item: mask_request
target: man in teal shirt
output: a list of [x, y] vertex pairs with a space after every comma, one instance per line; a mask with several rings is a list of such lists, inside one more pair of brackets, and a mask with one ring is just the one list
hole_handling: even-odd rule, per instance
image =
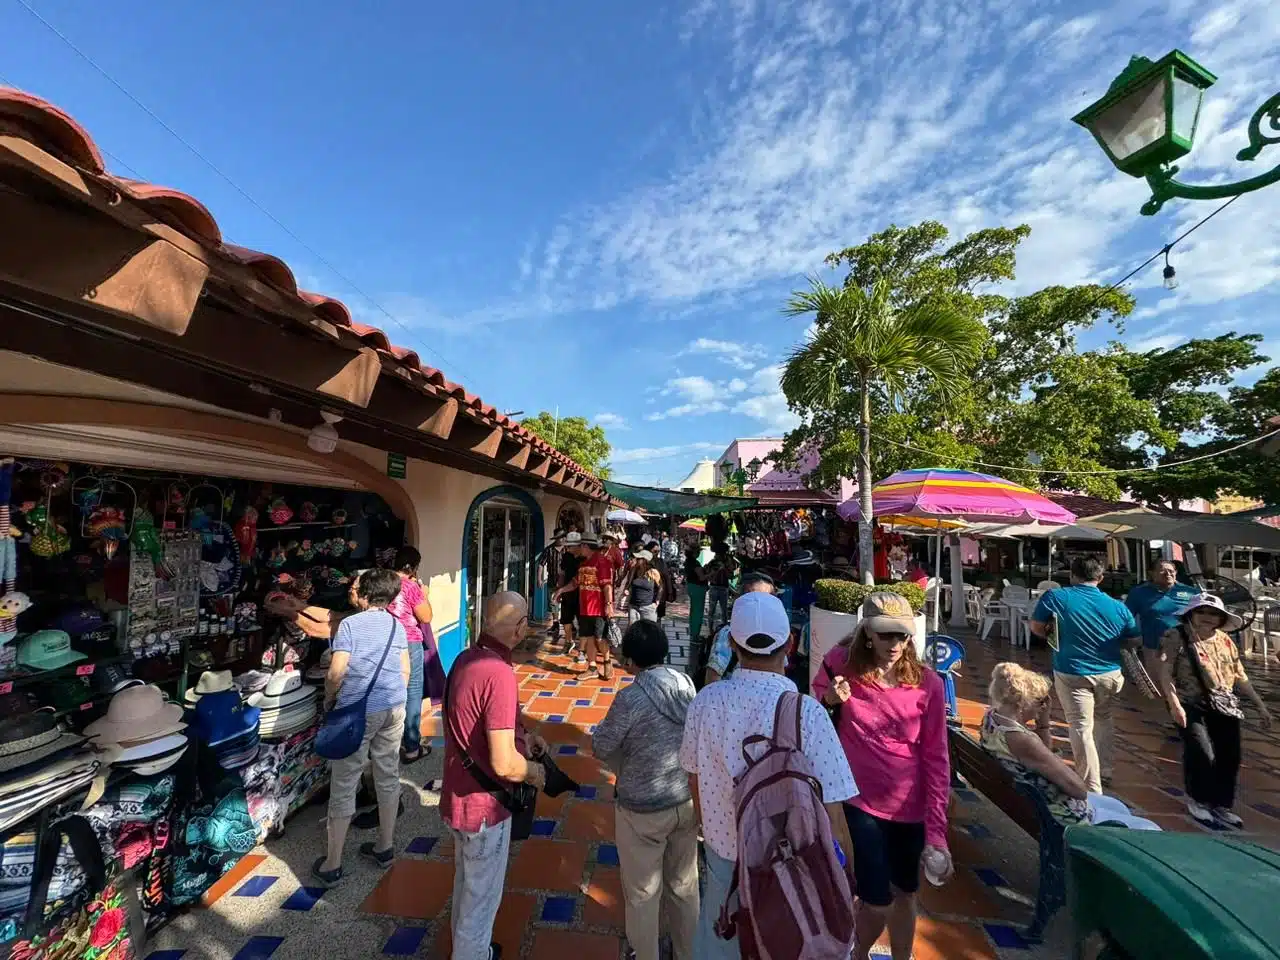
[[1123, 604], [1098, 589], [1105, 568], [1099, 559], [1080, 557], [1071, 564], [1072, 586], [1046, 592], [1039, 601], [1030, 622], [1032, 633], [1045, 637], [1050, 621], [1057, 619], [1058, 650], [1054, 655], [1055, 688], [1066, 715], [1076, 771], [1091, 792], [1100, 793], [1111, 778], [1113, 749], [1113, 703], [1124, 684], [1121, 662], [1121, 648], [1138, 642], [1142, 636], [1132, 612]]
[[1163, 561], [1154, 569], [1151, 581], [1137, 585], [1129, 593], [1125, 602], [1137, 619], [1141, 628], [1144, 648], [1149, 651], [1148, 658], [1158, 654], [1163, 635], [1178, 624], [1180, 613], [1193, 598], [1201, 593], [1197, 587], [1177, 582], [1177, 566], [1171, 561]]

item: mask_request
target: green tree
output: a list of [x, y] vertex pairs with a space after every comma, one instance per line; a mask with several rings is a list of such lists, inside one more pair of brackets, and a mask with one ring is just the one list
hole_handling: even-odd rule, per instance
[[864, 288], [856, 283], [834, 288], [813, 277], [808, 290], [794, 292], [783, 311], [790, 317], [814, 315], [817, 331], [789, 355], [780, 385], [790, 405], [801, 413], [846, 408], [850, 398], [856, 398], [859, 440], [857, 472], [861, 502], [860, 555], [864, 583], [873, 584], [871, 428], [874, 398], [891, 409], [920, 381], [927, 378], [934, 393], [944, 402], [960, 391], [965, 377], [984, 348], [988, 333], [981, 323], [946, 297], [932, 297], [915, 303], [895, 302], [893, 283], [883, 275]]
[[608, 462], [612, 447], [602, 426], [590, 424], [586, 417], [559, 417], [547, 411], [543, 411], [535, 416], [527, 417], [521, 421], [522, 426], [539, 436], [580, 465], [603, 479], [608, 479], [612, 471]]

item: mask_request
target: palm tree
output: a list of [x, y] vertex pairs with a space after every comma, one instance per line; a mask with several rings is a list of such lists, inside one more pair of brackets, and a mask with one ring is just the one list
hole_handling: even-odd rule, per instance
[[812, 276], [807, 290], [793, 292], [783, 311], [788, 317], [816, 316], [817, 329], [789, 355], [780, 384], [789, 402], [800, 409], [834, 411], [851, 392], [858, 397], [860, 445], [857, 476], [861, 513], [859, 540], [862, 582], [874, 584], [872, 521], [871, 426], [873, 395], [892, 405], [914, 382], [927, 377], [934, 392], [945, 399], [960, 386], [981, 354], [988, 335], [982, 322], [938, 300], [900, 309], [894, 307], [892, 286], [886, 278], [876, 281], [869, 290], [855, 285], [832, 287]]

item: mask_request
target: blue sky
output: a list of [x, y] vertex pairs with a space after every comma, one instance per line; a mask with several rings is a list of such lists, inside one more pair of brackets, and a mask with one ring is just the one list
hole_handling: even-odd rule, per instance
[[[996, 224], [1032, 224], [1020, 261], [1018, 289], [1118, 278], [1213, 207], [1175, 201], [1154, 219], [1139, 216], [1144, 185], [1114, 171], [1070, 116], [1101, 93], [1133, 52], [1155, 57], [1177, 45], [1217, 72], [1185, 179], [1230, 178], [1247, 119], [1280, 77], [1280, 5], [1268, 0], [1077, 3], [910, 0], [694, 0], [656, 4], [497, 2], [479, 6], [384, 2], [375, 17], [333, 1], [201, 4], [28, 2], [264, 209], [255, 206], [14, 0], [0, 0], [1, 78], [68, 109], [107, 152], [111, 170], [180, 188], [208, 205], [229, 240], [285, 258], [305, 287], [342, 298], [356, 313], [501, 408], [595, 416], [610, 429], [618, 475], [641, 483], [676, 483], [700, 456], [716, 456], [734, 437], [776, 435], [791, 423], [777, 389], [777, 363], [805, 328], [780, 316], [779, 304], [827, 254], [888, 225], [937, 217], [958, 233]], [[1193, 334], [1260, 331], [1280, 363], [1280, 186], [1241, 200], [1174, 250], [1181, 287], [1163, 291], [1157, 265], [1135, 281], [1140, 305], [1125, 334], [1130, 346], [1170, 346]], [[1280, 161], [1277, 147], [1254, 165]]]

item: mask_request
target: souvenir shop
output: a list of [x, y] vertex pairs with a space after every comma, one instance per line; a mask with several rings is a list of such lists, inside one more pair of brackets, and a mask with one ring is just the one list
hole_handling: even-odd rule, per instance
[[[7, 529], [0, 564], [0, 942], [20, 933], [42, 856], [52, 905], [95, 880], [68, 833], [55, 861], [48, 847], [62, 839], [47, 827], [58, 820], [91, 827], [106, 861], [118, 860], [117, 885], [133, 884], [149, 923], [197, 900], [223, 873], [327, 788], [327, 765], [312, 750], [323, 691], [330, 621], [346, 610], [353, 572], [387, 562], [405, 537], [404, 523], [377, 495], [364, 491], [14, 455], [0, 464], [0, 529]], [[207, 828], [197, 837], [187, 827], [196, 817]]]

